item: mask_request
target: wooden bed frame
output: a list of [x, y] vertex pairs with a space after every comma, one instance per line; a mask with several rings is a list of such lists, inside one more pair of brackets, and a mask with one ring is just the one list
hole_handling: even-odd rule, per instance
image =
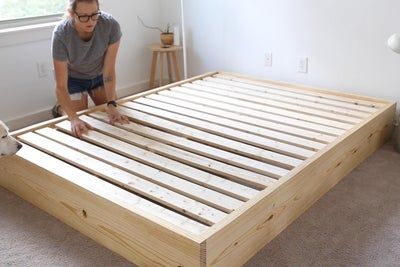
[[13, 192], [134, 263], [149, 266], [237, 266], [244, 263], [284, 229], [349, 172], [384, 143], [390, 136], [396, 103], [372, 98], [278, 82], [258, 80], [230, 73], [214, 72], [119, 100], [119, 110], [131, 119], [130, 125], [108, 125], [104, 106], [81, 112], [81, 117], [95, 128], [81, 140], [71, 137], [69, 121], [64, 118], [55, 119], [13, 133], [24, 145], [17, 155], [0, 160], [0, 185]]

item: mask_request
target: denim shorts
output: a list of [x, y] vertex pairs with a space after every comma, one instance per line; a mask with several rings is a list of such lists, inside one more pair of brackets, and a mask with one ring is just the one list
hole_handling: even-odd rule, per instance
[[95, 89], [104, 85], [103, 76], [102, 74], [92, 79], [81, 79], [68, 76], [68, 91], [70, 95], [81, 94], [86, 94]]

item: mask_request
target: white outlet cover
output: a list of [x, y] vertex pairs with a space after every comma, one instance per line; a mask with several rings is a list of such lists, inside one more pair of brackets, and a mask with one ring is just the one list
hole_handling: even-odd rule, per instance
[[308, 73], [308, 57], [299, 57], [298, 62], [298, 66], [297, 71], [300, 73]]
[[46, 62], [37, 62], [37, 67], [38, 75], [39, 77], [43, 77], [48, 76], [49, 72], [49, 70], [48, 66]]

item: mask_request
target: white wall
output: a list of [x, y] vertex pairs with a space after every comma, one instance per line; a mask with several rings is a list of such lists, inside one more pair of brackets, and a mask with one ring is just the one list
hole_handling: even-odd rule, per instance
[[[400, 101], [400, 56], [387, 49], [386, 40], [393, 32], [400, 32], [400, 1], [396, 0], [323, 0], [247, 0], [184, 0], [185, 6], [186, 29], [188, 44], [188, 67], [190, 76], [214, 70], [222, 70], [242, 73], [265, 78], [306, 84]], [[307, 56], [309, 60], [309, 74], [297, 73], [297, 62], [299, 56]], [[264, 67], [264, 55], [267, 51], [273, 53], [273, 67]], [[164, 5], [164, 18], [175, 7], [177, 0], [170, 0], [170, 6]]]
[[[52, 28], [16, 33], [0, 34], [0, 119], [7, 122], [13, 128], [17, 128], [50, 118], [50, 110], [55, 102], [55, 85], [52, 70], [52, 61], [50, 47]], [[136, 18], [138, 14], [150, 24], [159, 24], [161, 20], [160, 0], [104, 0], [100, 3], [102, 9], [112, 14], [120, 23], [123, 32], [123, 36], [117, 62], [117, 86], [122, 93], [130, 90], [146, 88], [150, 69], [151, 54], [145, 45], [159, 41], [158, 33], [144, 29]], [[38, 77], [36, 62], [45, 62], [49, 69], [49, 75], [42, 77]]]
[[[400, 56], [390, 51], [386, 45], [386, 40], [393, 32], [400, 31], [400, 18], [397, 13], [400, 8], [400, 0], [349, 0], [280, 0], [250, 0], [246, 1], [232, 0], [185, 0], [185, 10], [189, 77], [209, 71], [220, 70], [232, 71], [266, 78], [300, 83], [358, 93], [400, 101]], [[46, 62], [51, 69], [50, 43], [51, 29], [26, 33], [20, 34], [0, 34], [0, 118], [16, 128], [48, 118], [50, 109], [55, 102], [54, 81], [51, 73], [45, 77], [39, 78], [37, 74], [36, 62]], [[149, 24], [162, 26], [168, 22], [180, 22], [179, 0], [102, 0], [102, 8], [111, 13], [119, 20], [124, 34], [117, 63], [118, 89], [142, 88], [147, 83], [150, 65], [150, 54], [145, 45], [159, 41], [159, 32], [144, 29], [138, 22], [135, 16], [139, 15]], [[297, 60], [299, 56], [309, 56], [309, 74], [296, 73]], [[264, 67], [264, 55], [267, 51], [273, 53], [273, 67]]]

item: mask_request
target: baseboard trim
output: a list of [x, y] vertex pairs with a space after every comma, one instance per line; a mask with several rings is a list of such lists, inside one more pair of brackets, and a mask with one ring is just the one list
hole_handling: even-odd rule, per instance
[[[19, 117], [11, 119], [5, 122], [10, 129], [12, 131], [26, 127], [52, 118], [52, 114], [51, 111], [52, 107], [32, 113]], [[137, 83], [124, 87], [117, 89], [118, 98], [121, 98], [148, 90], [148, 81], [144, 81]]]
[[6, 121], [5, 122], [8, 127], [9, 127], [10, 131], [14, 131], [14, 130], [26, 127], [49, 119], [52, 118], [51, 109], [46, 109], [33, 113], [29, 114]]
[[118, 88], [117, 91], [118, 98], [123, 98], [127, 96], [139, 93], [145, 91], [149, 89], [149, 81], [142, 81], [142, 82], [131, 85], [126, 87]]

